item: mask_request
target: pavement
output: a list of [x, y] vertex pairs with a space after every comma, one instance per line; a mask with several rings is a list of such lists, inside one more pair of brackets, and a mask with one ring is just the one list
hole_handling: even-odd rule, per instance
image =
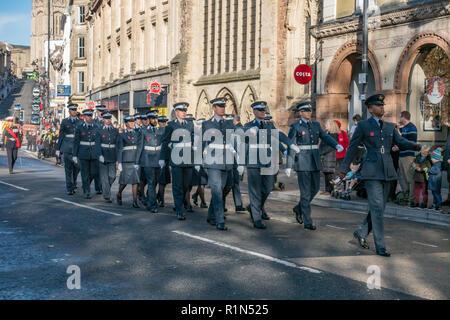
[[[364, 219], [364, 213], [330, 207], [313, 206], [313, 218], [318, 229], [310, 232], [296, 223], [291, 210], [293, 204], [271, 198], [266, 207], [271, 219], [266, 230], [253, 229], [248, 213], [240, 214], [233, 212], [232, 198], [228, 197], [227, 232], [220, 232], [206, 223], [207, 209], [195, 208], [185, 221], [178, 221], [172, 209], [171, 187], [166, 190], [166, 206], [154, 215], [143, 209], [132, 209], [131, 188], [124, 189], [123, 206], [105, 203], [99, 194], [88, 200], [83, 199], [79, 191], [75, 196], [66, 196], [63, 169], [48, 162], [35, 159], [26, 152], [20, 151], [14, 175], [7, 174], [5, 152], [0, 152], [0, 270], [0, 299], [261, 299], [448, 299], [450, 295], [450, 229], [445, 226], [389, 218], [385, 219], [386, 242], [392, 257], [386, 258], [375, 255], [372, 237], [369, 238], [370, 250], [361, 249], [351, 235]], [[81, 272], [81, 289], [69, 290], [66, 284], [69, 278], [68, 267], [77, 265]], [[368, 289], [367, 280], [373, 276], [367, 269], [379, 271], [381, 289]], [[247, 195], [243, 194], [244, 204], [248, 203]], [[117, 181], [113, 187], [113, 195], [117, 190]]]

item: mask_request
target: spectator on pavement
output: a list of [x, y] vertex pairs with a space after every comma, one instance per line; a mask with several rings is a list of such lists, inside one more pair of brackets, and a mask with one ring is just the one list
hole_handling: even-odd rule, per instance
[[[321, 194], [329, 193], [333, 190], [333, 186], [331, 182], [333, 180], [336, 170], [336, 149], [329, 145], [325, 143], [321, 143], [319, 147], [319, 153], [323, 168], [322, 167], [322, 172], [325, 178], [325, 190]], [[339, 136], [339, 128], [336, 122], [330, 119], [325, 122], [325, 130], [337, 143]]]
[[450, 135], [449, 135], [445, 146], [444, 155], [443, 168], [441, 169], [446, 169], [447, 171], [447, 180], [449, 185], [448, 189], [448, 193], [447, 198], [442, 204], [444, 206], [449, 206], [450, 204]]
[[[426, 145], [423, 145], [420, 153], [414, 160], [412, 166], [414, 169], [414, 201], [411, 205], [411, 207], [416, 207], [427, 208], [428, 196], [428, 190], [427, 186], [428, 180], [428, 172], [431, 168], [430, 150], [430, 146]], [[422, 202], [420, 202], [420, 197], [422, 194]]]
[[[415, 155], [415, 151], [411, 150], [405, 150], [399, 152], [400, 185], [402, 190], [405, 194], [409, 194], [409, 201], [411, 205], [414, 200], [414, 179], [413, 177], [414, 171], [410, 170], [411, 166], [414, 161]], [[399, 127], [401, 135], [408, 140], [415, 142], [417, 142], [417, 129], [415, 125], [410, 121], [411, 117], [410, 112], [406, 111], [402, 111], [400, 115]]]
[[436, 148], [431, 155], [432, 168], [428, 171], [429, 175], [428, 188], [432, 193], [433, 197], [433, 204], [431, 208], [437, 210], [441, 210], [442, 200], [441, 192], [442, 174], [441, 169], [442, 159], [441, 150], [440, 148]]
[[349, 133], [348, 134], [349, 140], [353, 136], [354, 132], [356, 129], [358, 122], [362, 120], [362, 119], [361, 115], [357, 114], [355, 114], [352, 119], [353, 121], [353, 125], [350, 129]]
[[335, 172], [339, 172], [341, 166], [346, 153], [347, 149], [349, 146], [349, 139], [346, 131], [345, 130], [341, 130], [341, 124], [338, 120], [334, 120], [338, 127], [339, 132], [338, 139], [338, 143], [344, 148], [341, 152], [335, 151], [336, 161], [336, 167]]

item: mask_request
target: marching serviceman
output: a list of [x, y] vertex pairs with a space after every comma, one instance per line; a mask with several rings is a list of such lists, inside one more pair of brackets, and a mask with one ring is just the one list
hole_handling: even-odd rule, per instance
[[97, 129], [97, 133], [95, 141], [95, 147], [99, 161], [99, 174], [103, 192], [103, 196], [106, 202], [112, 203], [111, 194], [111, 187], [116, 178], [117, 145], [117, 142], [119, 133], [118, 129], [114, 128], [111, 123], [112, 121], [112, 114], [106, 111], [107, 112], [102, 113], [102, 117], [104, 125], [102, 127]]
[[321, 139], [321, 143], [325, 143], [335, 148], [340, 152], [344, 149], [330, 136], [322, 129], [319, 122], [311, 121], [311, 117], [312, 111], [311, 102], [304, 102], [297, 105], [297, 111], [299, 111], [301, 119], [297, 122], [291, 125], [288, 137], [298, 148], [290, 147], [286, 170], [286, 176], [290, 176], [292, 166], [294, 161], [294, 169], [297, 173], [298, 183], [301, 196], [299, 203], [293, 208], [297, 221], [301, 224], [305, 222], [304, 228], [311, 230], [316, 229], [311, 218], [311, 209], [310, 204], [313, 199], [319, 190], [320, 184], [320, 170], [322, 170], [322, 165], [319, 153], [319, 138]]
[[395, 128], [393, 123], [382, 121], [384, 114], [384, 95], [380, 94], [376, 94], [367, 98], [365, 102], [369, 112], [372, 116], [368, 120], [360, 121], [353, 135], [340, 170], [340, 178], [342, 179], [349, 170], [350, 165], [357, 152], [358, 147], [361, 143], [365, 145], [367, 153], [362, 164], [361, 174], [367, 191], [369, 206], [369, 212], [360, 228], [354, 232], [354, 236], [358, 241], [362, 248], [370, 249], [366, 239], [372, 229], [377, 254], [382, 256], [389, 257], [390, 255], [386, 250], [383, 219], [385, 207], [389, 193], [390, 181], [398, 179], [396, 171], [394, 167], [390, 151], [393, 145], [397, 145], [402, 150], [421, 150], [421, 145], [405, 139], [398, 132]]
[[134, 130], [139, 133], [142, 127], [142, 123], [141, 114], [136, 114], [132, 117], [134, 117]]
[[98, 128], [102, 128], [104, 124], [103, 118], [102, 114], [105, 112], [106, 108], [106, 106], [104, 105], [96, 105], [95, 107], [96, 113], [96, 117], [94, 120], [94, 125]]
[[[140, 201], [145, 205], [143, 206], [148, 206], [148, 200], [146, 196], [145, 195], [145, 187], [147, 183], [147, 182], [144, 169], [141, 165], [140, 172], [140, 182], [138, 191], [138, 195], [139, 201]], [[144, 130], [148, 128], [149, 124], [150, 124], [148, 116], [149, 114], [153, 114], [153, 111], [150, 111], [150, 112], [146, 114], [142, 114], [139, 116], [141, 120], [142, 124], [142, 126], [139, 132], [140, 133]]]
[[6, 118], [7, 123], [4, 129], [3, 133], [4, 141], [3, 141], [7, 151], [7, 160], [8, 162], [9, 174], [13, 174], [14, 165], [17, 159], [18, 151], [21, 146], [21, 137], [19, 129], [15, 126], [13, 126], [14, 119], [15, 118], [11, 117]]
[[[250, 199], [249, 212], [255, 228], [260, 229], [265, 229], [266, 225], [262, 223], [262, 219], [268, 220], [268, 217], [263, 210], [264, 204], [271, 191], [273, 190], [274, 182], [274, 175], [264, 171], [274, 166], [271, 160], [267, 163], [262, 163], [261, 154], [267, 155], [270, 159], [271, 157], [271, 133], [270, 129], [274, 129], [272, 125], [267, 125], [264, 120], [266, 112], [267, 102], [263, 101], [257, 101], [251, 104], [255, 118], [254, 120], [249, 122], [244, 125], [245, 136], [246, 160], [249, 195]], [[260, 129], [267, 130], [266, 139], [258, 133]], [[250, 136], [254, 136], [255, 140], [250, 142]], [[250, 129], [250, 135], [247, 133]], [[269, 150], [270, 158], [268, 152]]]
[[150, 126], [142, 128], [139, 138], [137, 153], [138, 162], [141, 168], [144, 172], [144, 175], [148, 185], [147, 190], [147, 209], [153, 213], [158, 213], [158, 205], [156, 197], [156, 186], [160, 172], [159, 159], [160, 157], [161, 145], [163, 130], [157, 127], [158, 111], [151, 111], [146, 115], [150, 121]]
[[73, 149], [76, 129], [82, 122], [77, 116], [77, 112], [78, 104], [68, 104], [69, 113], [69, 117], [63, 119], [60, 126], [60, 130], [58, 140], [56, 146], [56, 154], [58, 157], [62, 154], [64, 163], [64, 167], [66, 180], [66, 191], [68, 195], [73, 195], [75, 192], [77, 179], [80, 169], [78, 165], [74, 163], [73, 158]]
[[135, 129], [134, 116], [126, 116], [124, 120], [126, 128], [123, 132], [119, 134], [117, 146], [118, 152], [118, 168], [120, 172], [119, 182], [120, 186], [116, 197], [119, 205], [122, 205], [122, 193], [128, 183], [132, 185], [133, 201], [133, 208], [139, 208], [137, 197], [138, 188], [140, 179], [139, 168], [137, 154], [137, 149], [139, 134]]
[[[211, 189], [211, 200], [208, 211], [207, 223], [215, 226], [219, 230], [228, 230], [225, 225], [224, 214], [223, 192], [226, 184], [228, 175], [232, 169], [234, 161], [227, 163], [227, 159], [234, 160], [234, 154], [227, 157], [227, 153], [234, 151], [233, 146], [227, 144], [226, 134], [226, 130], [234, 130], [234, 126], [232, 120], [224, 120], [226, 102], [226, 98], [217, 98], [210, 101], [214, 114], [212, 118], [202, 123], [203, 143], [203, 166], [207, 171], [208, 179], [208, 183]], [[196, 170], [199, 171], [200, 167], [196, 165]], [[242, 165], [239, 169], [243, 171]]]
[[[185, 120], [187, 111], [189, 104], [185, 102], [180, 102], [173, 105], [173, 109], [175, 113], [176, 119], [168, 123], [163, 134], [160, 157], [159, 164], [162, 169], [166, 166], [166, 161], [169, 161], [172, 173], [173, 182], [172, 183], [172, 189], [176, 212], [178, 220], [185, 220], [185, 216], [183, 211], [183, 203], [187, 190], [191, 184], [193, 165], [193, 154], [192, 150], [194, 130], [193, 123]], [[169, 143], [173, 144], [169, 148]]]
[[84, 119], [84, 123], [79, 124], [75, 132], [75, 136], [73, 150], [73, 160], [75, 164], [80, 163], [80, 166], [84, 196], [87, 200], [91, 198], [90, 193], [90, 187], [92, 180], [99, 176], [98, 167], [98, 157], [95, 148], [95, 137], [97, 129], [93, 123], [93, 112], [89, 109], [83, 110]]
[[[164, 207], [165, 188], [167, 184], [171, 183], [171, 175], [169, 167], [169, 161], [166, 161], [166, 163], [164, 167], [160, 170], [160, 175], [158, 178], [158, 191], [157, 196], [158, 206], [160, 207]], [[159, 116], [158, 119], [158, 125], [163, 135], [169, 120], [166, 116]]]

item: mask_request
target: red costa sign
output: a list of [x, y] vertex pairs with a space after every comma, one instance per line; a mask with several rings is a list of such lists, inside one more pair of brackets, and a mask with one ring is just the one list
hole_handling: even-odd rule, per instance
[[157, 94], [159, 94], [161, 90], [161, 86], [160, 83], [155, 81], [155, 82], [150, 83], [150, 87], [149, 89], [150, 93]]
[[294, 75], [295, 80], [299, 83], [304, 85], [309, 83], [312, 79], [313, 75], [313, 71], [312, 70], [309, 66], [305, 64], [301, 64], [295, 68]]

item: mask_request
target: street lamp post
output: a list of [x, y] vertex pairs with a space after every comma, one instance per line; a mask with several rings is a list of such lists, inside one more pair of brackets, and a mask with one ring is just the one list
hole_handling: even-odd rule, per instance
[[363, 9], [363, 32], [362, 37], [363, 41], [362, 50], [362, 68], [361, 66], [362, 74], [362, 79], [360, 79], [361, 87], [361, 102], [363, 114], [367, 113], [366, 112], [364, 106], [365, 101], [367, 97], [366, 98], [367, 88], [368, 54], [368, 0], [364, 0]]

